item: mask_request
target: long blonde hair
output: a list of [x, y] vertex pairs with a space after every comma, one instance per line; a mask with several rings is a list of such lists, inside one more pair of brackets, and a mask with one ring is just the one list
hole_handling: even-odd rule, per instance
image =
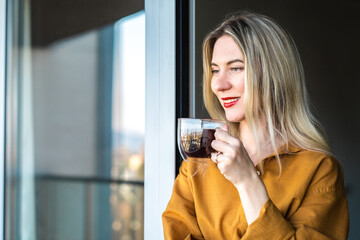
[[[245, 58], [245, 94], [244, 98], [245, 110], [245, 118], [256, 141], [258, 152], [260, 152], [259, 139], [260, 134], [264, 134], [270, 141], [279, 163], [281, 174], [281, 164], [278, 152], [276, 147], [284, 143], [287, 151], [289, 145], [309, 150], [322, 152], [332, 156], [331, 151], [326, 141], [320, 125], [311, 112], [309, 108], [308, 96], [305, 85], [305, 75], [299, 54], [292, 38], [275, 20], [263, 15], [242, 11], [230, 16], [217, 28], [206, 36], [203, 43], [203, 97], [206, 108], [212, 118], [226, 120], [224, 109], [211, 89], [211, 82], [212, 74], [211, 63], [214, 44], [222, 35], [228, 35], [237, 43]], [[239, 123], [228, 122], [231, 133], [235, 136], [239, 136]], [[265, 121], [265, 133], [257, 131], [261, 128], [260, 123]], [[262, 162], [259, 167], [263, 170]]]

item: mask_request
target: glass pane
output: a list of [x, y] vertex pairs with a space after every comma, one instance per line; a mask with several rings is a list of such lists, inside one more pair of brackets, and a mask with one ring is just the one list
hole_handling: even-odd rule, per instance
[[[37, 211], [36, 230], [38, 239], [99, 239], [143, 239], [143, 202], [144, 190], [142, 185], [109, 183], [87, 182], [55, 179], [37, 179], [36, 186], [36, 196], [47, 196], [38, 199], [35, 206], [42, 211]], [[110, 202], [111, 207], [107, 208], [99, 203]], [[108, 215], [107, 220], [102, 216]]]
[[121, 20], [115, 24], [115, 51], [114, 62], [116, 67], [114, 68], [113, 111], [112, 129], [113, 137], [113, 162], [111, 171], [112, 177], [136, 180], [143, 180], [144, 154], [145, 116], [145, 21], [145, 17], [144, 13], [138, 13]]
[[144, 134], [145, 122], [145, 14], [143, 10], [143, 1], [113, 1], [113, 6], [95, 1], [75, 0], [68, 4], [60, 4], [56, 1], [39, 1], [17, 0], [8, 2], [9, 10], [8, 18], [7, 75], [6, 178], [6, 202], [5, 231], [6, 239], [54, 239], [58, 240], [85, 239], [143, 239]]

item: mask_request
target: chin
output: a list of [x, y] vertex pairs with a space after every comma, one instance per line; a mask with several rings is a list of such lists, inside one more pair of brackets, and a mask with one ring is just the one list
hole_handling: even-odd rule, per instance
[[230, 122], [240, 122], [244, 120], [245, 118], [245, 116], [237, 114], [235, 115], [226, 113], [226, 119]]

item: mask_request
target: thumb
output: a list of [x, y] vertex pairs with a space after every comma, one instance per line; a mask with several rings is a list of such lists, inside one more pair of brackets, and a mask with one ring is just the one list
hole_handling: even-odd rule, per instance
[[223, 125], [221, 129], [224, 130], [228, 132], [229, 130], [229, 129], [228, 125], [224, 124], [226, 125]]

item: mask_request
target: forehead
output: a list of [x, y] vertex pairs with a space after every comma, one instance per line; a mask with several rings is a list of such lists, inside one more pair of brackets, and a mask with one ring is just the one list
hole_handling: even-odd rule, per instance
[[212, 57], [212, 62], [226, 62], [230, 60], [237, 59], [244, 60], [244, 58], [241, 50], [235, 41], [228, 35], [224, 35], [217, 39], [214, 45]]

